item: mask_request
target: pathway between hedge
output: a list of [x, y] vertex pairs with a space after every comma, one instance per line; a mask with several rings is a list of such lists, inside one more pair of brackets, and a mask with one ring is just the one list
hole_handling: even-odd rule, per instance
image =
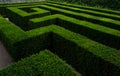
[[6, 50], [6, 49], [3, 45], [1, 41], [0, 42], [0, 69], [4, 68], [10, 64], [11, 62], [12, 64], [12, 58]]

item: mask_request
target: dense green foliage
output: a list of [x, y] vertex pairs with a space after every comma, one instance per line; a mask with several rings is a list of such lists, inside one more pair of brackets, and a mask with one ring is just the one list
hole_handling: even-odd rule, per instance
[[72, 68], [58, 57], [49, 51], [48, 50], [44, 50], [37, 54], [35, 54], [31, 56], [21, 60], [22, 61], [19, 61], [13, 64], [7, 68], [1, 71], [0, 72], [0, 76], [24, 76], [22, 75], [27, 76], [82, 76], [78, 73]]
[[93, 6], [97, 7], [106, 8], [118, 10], [120, 10], [120, 0], [50, 0], [53, 1], [62, 2], [73, 3], [82, 5]]
[[[54, 2], [51, 1], [46, 3], [39, 5], [39, 3], [34, 5], [35, 6], [27, 5], [29, 6], [24, 5], [12, 7], [12, 5], [8, 6], [1, 6], [0, 9], [2, 8], [2, 13], [0, 12], [2, 15], [0, 19], [0, 37], [5, 46], [9, 49], [8, 50], [14, 59], [15, 60], [17, 61], [21, 59], [29, 56], [33, 54], [39, 53], [40, 50], [48, 49], [52, 52], [57, 55], [62, 59], [64, 60], [73, 67], [81, 74], [87, 76], [115, 76], [120, 75], [120, 50], [119, 52], [120, 46], [119, 48], [120, 42], [120, 12], [112, 10], [96, 8], [86, 6], [82, 6], [71, 4], [62, 3]], [[4, 19], [2, 16], [10, 18], [8, 19], [12, 22], [10, 22]], [[35, 67], [33, 68], [37, 68], [39, 67]]]

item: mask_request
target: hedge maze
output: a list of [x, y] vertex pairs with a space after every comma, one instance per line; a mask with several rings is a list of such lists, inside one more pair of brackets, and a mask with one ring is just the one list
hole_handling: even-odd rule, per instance
[[[0, 7], [0, 38], [3, 43], [6, 47], [8, 51], [14, 59], [16, 62], [10, 66], [2, 70], [0, 70], [0, 76], [23, 76], [21, 75], [28, 76], [119, 76], [120, 74], [120, 20], [120, 12], [118, 11], [104, 9], [92, 8], [94, 7], [80, 6], [71, 4], [59, 3], [50, 1], [49, 2], [18, 4], [7, 4], [3, 6], [2, 4]], [[4, 19], [9, 17], [9, 20]]]

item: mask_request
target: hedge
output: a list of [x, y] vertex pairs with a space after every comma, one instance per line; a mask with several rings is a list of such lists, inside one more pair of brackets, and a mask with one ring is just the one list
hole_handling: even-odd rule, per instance
[[[94, 76], [101, 76], [99, 75], [108, 76], [115, 76], [119, 75], [120, 71], [119, 58], [120, 58], [119, 53], [120, 53], [119, 51], [109, 47], [101, 44], [89, 39], [86, 37], [79, 34], [74, 33], [63, 28], [59, 26], [53, 25], [49, 26], [43, 27], [36, 29], [32, 30], [28, 32], [27, 33], [31, 34], [31, 38], [32, 36], [36, 36], [36, 34], [40, 34], [44, 32], [46, 29], [46, 32], [49, 32], [48, 29], [51, 30], [52, 33], [47, 38], [50, 39], [50, 43], [49, 47], [46, 47], [49, 49], [54, 53], [58, 55], [58, 56], [77, 69], [82, 75], [86, 75], [90, 76], [92, 74]], [[27, 46], [28, 45], [26, 41], [22, 41], [25, 43], [18, 45], [21, 46], [26, 43], [26, 48], [28, 48], [32, 47], [32, 48], [36, 47], [32, 41], [33, 45], [31, 46]], [[31, 51], [33, 52], [37, 52], [34, 50], [40, 49], [38, 48], [33, 50]], [[25, 51], [28, 53], [29, 53], [29, 51]], [[47, 43], [49, 43], [48, 40]], [[35, 44], [38, 45], [40, 44]], [[48, 39], [44, 39], [46, 40]], [[109, 71], [108, 69], [109, 67]], [[69, 48], [70, 47], [72, 48]], [[87, 68], [88, 67], [90, 68]]]
[[120, 12], [116, 10], [105, 9], [103, 8], [98, 8], [87, 6], [76, 5], [76, 4], [65, 3], [52, 1], [48, 1], [51, 3], [54, 3], [62, 5], [72, 6], [73, 7], [86, 9], [93, 10], [101, 12], [104, 12], [114, 14], [120, 15]]
[[[93, 15], [83, 13], [79, 13], [72, 11], [62, 9], [50, 6], [46, 5], [40, 5], [39, 7], [43, 8], [47, 10], [51, 10], [51, 13], [54, 14], [59, 14], [57, 13], [62, 14], [72, 17], [82, 20], [89, 21], [87, 22], [92, 22], [98, 24], [99, 24], [113, 28], [120, 30], [119, 29], [118, 27], [120, 26], [120, 22], [119, 21], [108, 18], [95, 16]], [[114, 26], [113, 27], [113, 25], [114, 25]]]
[[[44, 25], [48, 26], [46, 24], [47, 22], [45, 24], [45, 20], [46, 21], [51, 21], [47, 23], [49, 24], [55, 24], [59, 26], [61, 26], [72, 31], [88, 37], [89, 38], [96, 41], [108, 46], [118, 49], [119, 49], [120, 37], [120, 31], [113, 29], [109, 28], [96, 24], [91, 23], [86, 21], [78, 20], [74, 18], [68, 17], [63, 15], [58, 14], [47, 16], [40, 18], [35, 18], [30, 20], [30, 22], [31, 26], [35, 26], [33, 28], [37, 27], [41, 27], [42, 24], [42, 26]], [[79, 28], [81, 29], [78, 29]]]
[[30, 28], [26, 26], [28, 26], [29, 19], [37, 17], [42, 17], [43, 16], [50, 15], [50, 12], [46, 10], [42, 9], [35, 8], [31, 8], [33, 9], [37, 12], [28, 13], [24, 11], [21, 10], [21, 9], [13, 7], [8, 7], [7, 10], [7, 15], [10, 20], [11, 21], [20, 27], [24, 30], [30, 30], [27, 28]]
[[29, 28], [33, 29], [38, 28], [45, 26], [49, 26], [50, 25], [58, 23], [57, 22], [56, 18], [58, 18], [56, 17], [60, 15], [58, 14], [54, 14], [56, 15], [50, 15], [43, 17], [30, 19], [29, 22]]
[[120, 20], [120, 15], [112, 14], [107, 13], [103, 12], [100, 12], [92, 10], [81, 8], [77, 7], [79, 8], [77, 8], [70, 6], [66, 5], [68, 4], [64, 5], [60, 5], [63, 3], [60, 4], [59, 2], [59, 4], [55, 3], [45, 3], [45, 5], [55, 6], [53, 7], [55, 7], [64, 9], [72, 11], [84, 13], [93, 15], [103, 17], [112, 18], [110, 19]]
[[[49, 40], [48, 38], [50, 34], [49, 32], [51, 31], [47, 29], [51, 27], [49, 27], [41, 28], [41, 30], [42, 28], [41, 33], [40, 30], [39, 31], [40, 33], [38, 33], [32, 32], [34, 33], [36, 34], [34, 35], [31, 34], [33, 33], [29, 31], [26, 32], [21, 29], [17, 26], [16, 26], [10, 22], [6, 20], [2, 17], [0, 17], [0, 38], [6, 47], [8, 51], [14, 59], [16, 61], [20, 60], [20, 59], [28, 56], [34, 53], [39, 52], [39, 50], [42, 50], [47, 48], [48, 46], [49, 48]], [[37, 45], [33, 47], [30, 47], [34, 45]], [[23, 45], [26, 44], [26, 46]], [[31, 43], [32, 41], [32, 45]], [[29, 51], [30, 50], [32, 51]]]
[[30, 3], [32, 2], [22, 3], [6, 3], [0, 4], [0, 13], [6, 17], [5, 13], [3, 12], [6, 12], [6, 7], [16, 7], [27, 6], [31, 5], [32, 6], [40, 4], [43, 4], [47, 2], [48, 1], [43, 1], [41, 2], [34, 2]]
[[59, 57], [47, 50], [43, 50], [45, 51], [40, 51], [42, 52], [38, 53], [26, 58], [19, 61], [6, 68], [1, 71], [0, 72], [0, 76], [23, 76], [21, 75], [28, 76], [81, 76], [80, 74], [73, 69], [70, 65], [66, 64], [66, 62], [61, 60]]
[[118, 0], [50, 0], [56, 2], [61, 2], [72, 3], [81, 5], [92, 6], [99, 8], [105, 8], [110, 9], [120, 10], [119, 8], [120, 8], [119, 4], [120, 6], [120, 1]]
[[101, 44], [97, 42], [91, 40], [86, 37], [79, 34], [74, 33], [63, 28], [59, 26], [54, 26], [53, 29], [53, 40], [55, 40], [51, 43], [53, 44], [52, 52], [55, 53], [64, 60], [71, 65], [77, 69], [77, 71], [79, 71], [82, 75], [89, 76], [116, 76], [120, 75], [120, 60], [119, 62], [120, 56], [119, 57], [120, 52], [119, 51], [114, 49]]
[[26, 36], [23, 30], [22, 30], [17, 26], [10, 22], [6, 20], [1, 16], [0, 17], [0, 39], [4, 44], [6, 46], [7, 50], [11, 50], [12, 51], [8, 51], [12, 54], [10, 55], [15, 55], [11, 53], [13, 53], [13, 48], [12, 50], [13, 46], [12, 45], [16, 42], [25, 38]]
[[[40, 50], [48, 49], [56, 55], [58, 55], [58, 56], [69, 64], [78, 71], [81, 75], [88, 76], [116, 76], [120, 75], [120, 55], [119, 46], [120, 40], [119, 21], [113, 19], [102, 17], [98, 17], [93, 15], [82, 13], [76, 12], [72, 10], [71, 12], [69, 7], [69, 9], [63, 8], [60, 6], [61, 8], [50, 6], [52, 5], [42, 4], [44, 5], [27, 6], [5, 7], [7, 8], [6, 12], [10, 19], [12, 22], [12, 19], [16, 21], [13, 22], [22, 22], [20, 26], [22, 26], [28, 30], [21, 29], [18, 25], [14, 25], [14, 24], [6, 20], [2, 17], [0, 17], [0, 38], [4, 44], [8, 49], [8, 50], [14, 59], [16, 61], [21, 60], [19, 59], [24, 58], [36, 53], [39, 53]], [[37, 16], [37, 14], [42, 13], [41, 15], [45, 14], [45, 12], [50, 13], [43, 16]], [[27, 20], [28, 25], [24, 25], [25, 20]], [[36, 71], [37, 72], [31, 73], [33, 74], [40, 73]], [[32, 70], [37, 68], [39, 67], [37, 67], [33, 67]], [[12, 68], [14, 64], [10, 66], [12, 70]], [[5, 74], [9, 74], [6, 70]], [[2, 74], [4, 70], [5, 69], [1, 70]], [[35, 65], [34, 61], [29, 63], [34, 63]], [[27, 71], [30, 68], [28, 67]], [[53, 67], [55, 66], [51, 66], [49, 67]], [[76, 7], [75, 5], [73, 8]], [[29, 11], [27, 10], [32, 9]], [[23, 72], [25, 71], [20, 70]], [[20, 18], [22, 19], [17, 19]], [[26, 64], [27, 66], [27, 61]], [[47, 74], [49, 73], [44, 73]]]

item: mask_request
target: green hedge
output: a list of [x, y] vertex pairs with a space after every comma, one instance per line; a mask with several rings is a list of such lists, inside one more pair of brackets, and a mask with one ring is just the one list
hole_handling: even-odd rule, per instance
[[91, 10], [78, 7], [74, 7], [67, 4], [59, 3], [55, 3], [57, 2], [53, 3], [55, 2], [51, 3], [45, 3], [45, 5], [55, 6], [53, 7], [55, 7], [64, 9], [76, 12], [84, 13], [93, 15], [103, 17], [112, 18], [110, 19], [120, 20], [120, 15], [112, 14], [110, 14], [108, 13], [95, 11], [91, 9]]
[[[35, 18], [30, 20], [30, 22], [31, 26], [35, 26], [33, 28], [37, 27], [41, 27], [42, 24], [42, 26], [44, 25], [48, 26], [45, 24], [48, 22], [44, 23], [45, 21], [43, 20], [49, 21], [48, 24], [55, 24], [59, 26], [61, 26], [65, 28], [75, 32], [83, 35], [86, 36], [91, 39], [99, 42], [106, 45], [114, 48], [119, 49], [120, 37], [120, 31], [113, 29], [109, 28], [96, 24], [85, 21], [75, 19], [75, 18], [68, 17], [63, 15], [58, 14], [47, 16], [40, 18]], [[81, 29], [78, 29], [79, 28]]]
[[54, 30], [53, 28], [53, 43], [52, 43], [53, 45], [52, 52], [56, 53], [56, 54], [64, 60], [66, 60], [66, 62], [70, 64], [78, 70], [76, 71], [79, 71], [82, 75], [89, 76], [116, 76], [120, 75], [120, 60], [119, 62], [120, 56], [119, 57], [120, 52], [119, 51], [114, 49], [101, 44], [91, 40], [86, 37], [79, 34], [74, 33], [70, 31], [68, 31], [68, 30], [58, 26], [53, 26]]
[[27, 35], [25, 35], [24, 31], [20, 29], [20, 28], [16, 26], [12, 23], [6, 20], [1, 16], [0, 17], [0, 39], [4, 44], [9, 51], [11, 55], [14, 55], [13, 46], [12, 45], [18, 41], [23, 39], [27, 37]]
[[43, 4], [47, 2], [48, 1], [44, 1], [40, 2], [33, 2], [21, 3], [6, 3], [0, 4], [0, 13], [5, 16], [6, 16], [4, 12], [6, 12], [6, 8], [9, 7], [16, 7], [27, 6], [31, 5], [32, 6], [40, 4]]
[[[83, 73], [82, 73], [83, 75], [86, 71], [86, 74], [100, 75], [98, 74], [102, 73], [104, 75], [114, 75], [119, 74], [119, 56], [115, 56], [113, 55], [120, 53], [117, 50], [107, 47], [96, 42], [90, 40], [85, 37], [81, 36], [78, 34], [73, 33], [62, 28], [58, 26], [51, 25], [51, 26], [42, 27], [40, 28], [31, 30], [26, 32], [26, 35], [29, 35], [26, 38], [19, 42], [16, 42], [17, 46], [13, 46], [15, 47], [18, 48], [16, 47], [25, 46], [17, 49], [19, 49], [18, 51], [14, 50], [14, 55], [17, 55], [18, 59], [21, 53], [28, 56], [29, 53], [30, 55], [32, 51], [32, 55], [34, 52], [36, 53], [35, 49], [36, 50], [40, 49], [39, 48], [40, 42], [44, 39], [45, 40], [48, 40], [43, 36], [40, 37], [40, 35], [43, 35], [49, 32], [54, 32], [50, 34], [49, 37], [46, 37], [49, 39], [48, 41], [44, 42], [44, 44], [49, 43], [49, 41], [50, 39], [50, 44], [48, 47], [45, 44], [46, 48], [47, 48], [51, 50], [56, 53], [58, 49], [63, 49], [63, 51], [65, 51], [66, 49], [67, 54], [64, 52], [60, 51], [57, 53], [61, 58], [62, 55], [60, 56], [59, 54], [63, 54], [65, 55], [65, 58], [63, 58], [65, 60], [70, 64], [75, 67], [80, 67], [79, 69], [77, 68], [78, 71], [82, 69]], [[100, 65], [101, 64], [105, 64], [103, 65], [106, 66], [103, 71], [98, 69], [99, 67], [97, 66], [102, 66]], [[90, 64], [85, 64], [86, 62], [87, 63], [87, 59], [88, 56], [91, 56], [88, 58], [91, 58], [89, 62]], [[98, 62], [97, 64], [94, 64], [97, 68], [92, 66], [90, 66], [94, 63], [90, 63], [90, 62], [94, 62]], [[109, 69], [108, 68], [108, 67], [112, 67], [110, 69], [112, 68], [112, 70], [108, 70], [111, 72], [109, 73], [105, 68]], [[84, 50], [85, 48], [85, 53], [81, 53], [80, 49]], [[86, 59], [85, 63], [78, 62], [81, 60], [84, 62], [84, 59]], [[71, 49], [71, 50], [67, 48], [69, 48], [71, 44], [73, 45]], [[76, 48], [77, 46], [75, 44], [80, 45], [78, 46], [82, 48]], [[31, 51], [25, 51], [24, 48], [26, 49], [29, 50], [33, 50]], [[72, 62], [72, 64], [68, 62], [72, 60], [73, 60]], [[84, 65], [81, 66], [79, 65], [84, 63]], [[70, 50], [68, 54], [67, 49]], [[76, 51], [80, 51], [80, 52], [76, 53], [75, 50]], [[66, 59], [66, 57], [70, 58], [72, 59]], [[96, 61], [96, 59], [98, 56], [98, 61]], [[86, 67], [87, 65], [89, 68], [88, 70]], [[61, 40], [61, 37], [65, 38]], [[60, 45], [62, 45], [62, 44], [66, 46], [66, 47]], [[69, 43], [69, 41], [72, 42], [74, 43]], [[68, 44], [69, 44], [68, 46], [64, 44]], [[30, 48], [31, 46], [31, 49], [27, 49], [28, 48]], [[21, 51], [19, 50], [23, 50], [23, 52]], [[91, 52], [90, 55], [89, 54], [89, 52]], [[87, 56], [87, 57], [85, 57], [84, 56], [84, 55]], [[33, 43], [34, 41], [35, 43], [35, 44]], [[40, 45], [43, 46], [45, 46], [44, 45]], [[72, 51], [74, 49], [75, 51]], [[98, 51], [98, 52], [96, 51], [97, 49]], [[76, 60], [78, 59], [80, 59], [80, 60]], [[77, 65], [75, 64], [76, 62], [77, 64]], [[103, 67], [101, 67], [102, 70]], [[43, 39], [39, 39], [42, 38], [43, 38]], [[75, 57], [76, 59], [73, 58]], [[73, 62], [74, 61], [75, 59], [75, 62]], [[31, 41], [31, 45], [30, 43]], [[37, 43], [38, 41], [38, 45]], [[35, 48], [36, 46], [37, 48]], [[55, 50], [56, 48], [56, 52]], [[33, 40], [30, 40], [31, 39]], [[77, 54], [74, 54], [75, 53]]]
[[[75, 68], [79, 72], [83, 75], [88, 76], [115, 76], [120, 75], [120, 55], [120, 51], [115, 49], [119, 49], [120, 39], [120, 31], [115, 29], [119, 29], [119, 21], [110, 19], [109, 18], [99, 17], [92, 15], [71, 11], [64, 9], [53, 7], [49, 5], [37, 5], [34, 7], [29, 6], [21, 7], [7, 7], [7, 11], [8, 16], [12, 18], [15, 22], [21, 21], [23, 25], [25, 20], [21, 18], [29, 19], [28, 24], [30, 25], [26, 26], [31, 30], [24, 31], [19, 27], [6, 20], [2, 17], [0, 17], [0, 38], [8, 49], [8, 50], [14, 59], [15, 60], [19, 60], [35, 53], [38, 53], [40, 50], [49, 49]], [[36, 12], [33, 11], [40, 11], [44, 14], [42, 10], [44, 7], [45, 11], [47, 9], [50, 16], [45, 15], [45, 17], [38, 18], [34, 18], [33, 16], [37, 17]], [[31, 8], [30, 12], [27, 10]], [[35, 68], [39, 68], [37, 67], [33, 67], [32, 69]], [[9, 74], [7, 71], [5, 74]], [[102, 23], [102, 25], [98, 25], [101, 23]], [[109, 24], [113, 24], [114, 25], [109, 25]], [[23, 22], [20, 20], [24, 20]], [[49, 67], [53, 67], [55, 66], [51, 66]], [[14, 16], [15, 18], [11, 17]], [[26, 10], [26, 12], [23, 11]], [[62, 14], [64, 15], [59, 15]], [[66, 15], [68, 16], [63, 16]], [[71, 17], [66, 17], [69, 16]], [[18, 21], [16, 20], [19, 19]], [[17, 64], [16, 62], [15, 65]], [[11, 68], [12, 70], [12, 65]]]
[[[74, 32], [78, 33], [87, 37], [93, 40], [101, 43], [105, 45], [109, 46], [113, 48], [119, 49], [120, 37], [120, 31], [113, 29], [109, 28], [96, 24], [85, 21], [79, 20], [73, 18], [67, 17], [61, 17], [58, 21], [57, 23], [61, 25], [59, 26], [61, 26]], [[79, 28], [81, 29], [78, 29]]]
[[53, 3], [57, 4], [70, 6], [78, 8], [87, 9], [96, 11], [109, 13], [114, 14], [120, 15], [120, 12], [115, 10], [105, 9], [101, 8], [97, 8], [88, 6], [84, 6], [73, 4], [65, 3], [52, 1], [49, 1], [49, 3]]
[[[25, 39], [15, 43], [14, 46], [15, 47], [14, 51], [15, 49], [14, 54], [15, 52], [14, 56], [14, 60], [21, 60], [19, 59], [24, 58], [31, 55], [35, 53], [38, 53], [40, 49], [41, 50], [48, 48], [50, 45], [50, 38], [49, 40], [50, 36], [50, 33], [45, 33], [43, 34], [39, 34], [37, 37], [37, 35], [29, 37], [28, 37]], [[28, 35], [30, 35], [29, 33]]]
[[118, 0], [50, 0], [53, 1], [62, 2], [73, 3], [81, 5], [92, 6], [98, 7], [111, 9], [120, 10], [120, 6], [118, 5], [120, 5], [120, 1]]
[[[47, 49], [45, 48], [49, 47], [50, 43], [49, 44], [50, 40], [49, 37], [51, 34], [50, 35], [50, 30], [47, 29], [51, 28], [49, 26], [47, 27], [40, 28], [37, 33], [33, 30], [27, 31], [26, 32], [21, 29], [17, 26], [16, 26], [10, 22], [6, 20], [2, 17], [0, 17], [0, 38], [6, 47], [8, 51], [14, 59], [15, 61], [20, 60], [20, 59], [28, 56], [34, 53], [36, 53], [40, 51], [38, 50]], [[32, 46], [35, 45], [34, 47]], [[29, 51], [30, 50], [32, 51]]]
[[23, 76], [21, 75], [28, 76], [81, 76], [80, 74], [76, 72], [73, 68], [60, 59], [59, 57], [47, 50], [44, 50], [37, 54], [35, 54], [31, 56], [21, 60], [22, 61], [19, 61], [6, 68], [1, 71], [0, 72], [0, 76]]
[[51, 11], [52, 14], [59, 14], [57, 13], [69, 16], [75, 18], [82, 20], [84, 20], [89, 22], [93, 22], [94, 23], [99, 24], [113, 28], [120, 30], [119, 29], [118, 27], [120, 26], [120, 22], [116, 20], [110, 19], [111, 18], [100, 17], [88, 14], [75, 12], [73, 11], [66, 10], [54, 7], [46, 5], [40, 5], [39, 7], [46, 9]]
[[[40, 28], [42, 29], [41, 32], [40, 31], [39, 29], [39, 31], [40, 33], [32, 32], [30, 31], [26, 32], [21, 29], [10, 22], [6, 20], [2, 17], [0, 17], [0, 40], [2, 40], [2, 41], [6, 47], [8, 51], [14, 59], [14, 60], [18, 60], [25, 57], [30, 55], [34, 53], [36, 53], [36, 50], [38, 53], [38, 50], [45, 49], [49, 44], [47, 38], [49, 37], [49, 33], [47, 32], [50, 32], [46, 26], [45, 30], [44, 28]], [[37, 45], [33, 47], [30, 47], [34, 45]], [[26, 46], [23, 45], [26, 44]], [[32, 34], [34, 33], [35, 35]], [[28, 51], [31, 50], [33, 51]], [[31, 43], [32, 41], [32, 45]]]
[[[37, 12], [34, 12], [28, 13], [22, 10], [21, 9], [23, 8], [9, 7], [8, 7], [6, 11], [7, 11], [6, 14], [7, 16], [10, 20], [11, 21], [20, 27], [25, 30], [29, 30], [29, 26], [28, 21], [29, 23], [29, 19], [37, 17], [42, 17], [43, 16], [50, 15], [50, 12], [46, 10], [38, 8], [31, 8], [33, 9]], [[29, 8], [29, 7], [28, 6], [28, 8]]]
[[57, 20], [56, 19], [58, 15], [59, 17], [59, 14], [54, 14], [56, 15], [51, 15], [43, 17], [30, 19], [29, 22], [29, 28], [34, 29], [35, 28], [39, 28], [44, 26], [48, 26], [54, 24], [58, 23], [57, 22]]

